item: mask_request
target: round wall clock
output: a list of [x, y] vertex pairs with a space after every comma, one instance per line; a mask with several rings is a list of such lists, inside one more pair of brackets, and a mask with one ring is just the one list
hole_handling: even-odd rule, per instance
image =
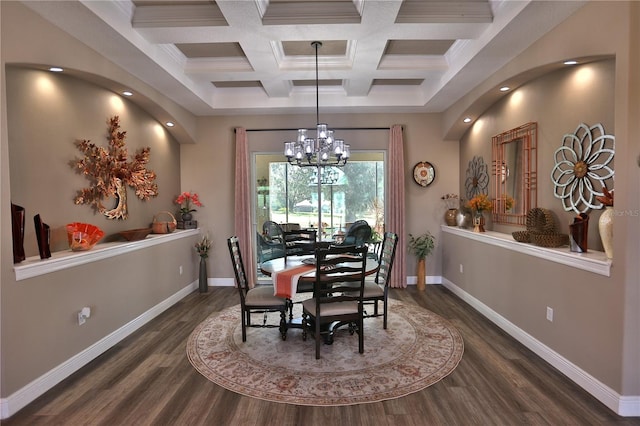
[[413, 178], [416, 183], [421, 186], [426, 187], [430, 185], [435, 179], [435, 170], [434, 166], [430, 163], [425, 161], [417, 163], [413, 168]]

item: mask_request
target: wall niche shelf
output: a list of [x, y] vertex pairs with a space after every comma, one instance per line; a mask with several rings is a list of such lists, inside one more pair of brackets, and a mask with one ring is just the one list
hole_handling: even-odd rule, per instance
[[52, 253], [51, 258], [41, 260], [39, 256], [33, 256], [18, 264], [14, 264], [15, 280], [19, 281], [62, 270], [71, 268], [116, 256], [138, 250], [160, 244], [200, 234], [199, 229], [191, 229], [189, 230], [178, 230], [169, 234], [150, 234], [144, 239], [138, 241], [126, 242], [110, 242], [97, 245], [90, 250], [74, 252], [70, 250], [59, 251]]
[[511, 235], [497, 232], [490, 231], [483, 233], [478, 233], [462, 228], [441, 225], [442, 231], [465, 238], [504, 248], [510, 250], [544, 259], [553, 262], [609, 277], [612, 264], [611, 260], [606, 258], [605, 252], [587, 250], [587, 253], [581, 253], [571, 252], [568, 246], [553, 248], [540, 247], [529, 243], [522, 243], [515, 241]]

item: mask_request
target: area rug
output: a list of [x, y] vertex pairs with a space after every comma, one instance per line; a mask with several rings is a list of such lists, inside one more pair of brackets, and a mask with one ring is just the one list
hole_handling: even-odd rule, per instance
[[[269, 401], [301, 405], [322, 406], [334, 406], [376, 402], [401, 397], [428, 387], [450, 374], [457, 366], [463, 355], [463, 341], [459, 332], [445, 319], [416, 305], [389, 300], [388, 330], [383, 330], [382, 317], [365, 319], [365, 353], [358, 354], [358, 335], [350, 335], [347, 326], [338, 330], [331, 345], [321, 344], [321, 359], [315, 360], [315, 344], [312, 336], [303, 342], [301, 329], [289, 329], [286, 341], [281, 339], [277, 328], [247, 328], [247, 341], [243, 343], [241, 337], [240, 306], [235, 306], [214, 314], [197, 326], [188, 339], [187, 356], [197, 371], [213, 382], [236, 393]], [[267, 319], [272, 324], [278, 324], [278, 314]], [[262, 321], [262, 315], [254, 315], [251, 322]], [[357, 359], [356, 367], [349, 360]]]

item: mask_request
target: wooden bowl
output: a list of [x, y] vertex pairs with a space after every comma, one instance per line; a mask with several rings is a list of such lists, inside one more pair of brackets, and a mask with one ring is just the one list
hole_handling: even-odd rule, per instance
[[124, 238], [129, 241], [136, 241], [144, 239], [152, 232], [152, 228], [141, 228], [137, 229], [122, 231], [117, 233]]

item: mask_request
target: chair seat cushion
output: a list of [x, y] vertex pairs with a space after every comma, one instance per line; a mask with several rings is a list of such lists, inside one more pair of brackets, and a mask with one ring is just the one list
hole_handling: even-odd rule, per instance
[[[374, 282], [365, 282], [363, 297], [365, 299], [369, 298], [384, 297], [384, 288]], [[347, 295], [353, 296], [357, 296], [357, 293], [353, 292], [348, 292]]]
[[285, 299], [278, 297], [274, 296], [274, 287], [271, 285], [259, 285], [248, 291], [245, 298], [245, 304], [248, 306], [265, 306], [263, 307], [272, 306], [276, 306], [281, 304], [285, 307]]
[[[330, 316], [341, 315], [358, 314], [358, 301], [345, 301], [343, 302], [329, 303], [321, 304], [321, 308], [320, 312], [321, 316]], [[302, 302], [303, 308], [313, 316], [315, 316], [316, 303], [314, 298], [305, 300]]]

